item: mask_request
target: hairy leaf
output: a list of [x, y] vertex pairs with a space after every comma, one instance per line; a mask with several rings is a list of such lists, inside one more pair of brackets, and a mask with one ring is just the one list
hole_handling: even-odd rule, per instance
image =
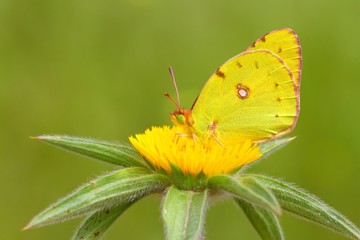
[[141, 156], [132, 146], [125, 144], [117, 144], [111, 143], [104, 141], [87, 138], [76, 137], [57, 135], [45, 135], [36, 137], [32, 139], [37, 139], [42, 141], [70, 151], [74, 152], [99, 160], [125, 167], [143, 166], [147, 166]]
[[255, 179], [251, 177], [240, 177], [237, 179], [234, 177], [227, 175], [216, 175], [209, 178], [208, 183], [213, 188], [218, 188], [223, 190], [232, 194], [236, 197], [240, 198], [257, 205], [268, 209], [272, 211], [278, 215], [281, 215], [281, 209], [279, 204], [274, 196], [270, 190], [263, 184]]
[[262, 158], [266, 157], [272, 154], [278, 150], [282, 148], [286, 145], [291, 141], [295, 139], [295, 137], [292, 137], [288, 138], [284, 138], [276, 139], [260, 143], [259, 144], [260, 151], [263, 155]]
[[278, 200], [283, 210], [287, 211], [293, 215], [312, 221], [330, 229], [347, 237], [353, 239], [360, 239], [360, 229], [343, 215], [325, 203], [317, 197], [291, 184], [267, 176], [251, 174], [251, 176], [262, 182], [269, 188], [270, 188]]
[[235, 198], [235, 200], [242, 209], [247, 216], [254, 227], [263, 240], [281, 240], [285, 239], [282, 230], [280, 223], [277, 216], [272, 212], [270, 211], [247, 202], [239, 198]]
[[103, 209], [108, 209], [127, 202], [131, 202], [147, 194], [162, 191], [167, 183], [167, 177], [164, 175], [151, 172], [144, 168], [134, 167], [132, 168], [127, 168], [111, 172], [111, 173], [101, 176], [82, 186], [66, 197], [58, 201], [32, 219], [25, 229], [51, 224], [81, 216], [87, 213], [89, 213]]
[[97, 211], [89, 216], [81, 225], [72, 238], [72, 240], [97, 240], [101, 239], [106, 231], [119, 216], [134, 203], [132, 202], [128, 202], [107, 210], [101, 210]]
[[207, 205], [207, 200], [208, 194], [207, 190], [198, 192], [190, 191], [180, 190], [173, 186], [168, 189], [163, 203], [162, 212], [162, 216], [164, 221], [167, 239], [171, 240], [196, 239], [201, 239], [202, 237], [203, 230]]

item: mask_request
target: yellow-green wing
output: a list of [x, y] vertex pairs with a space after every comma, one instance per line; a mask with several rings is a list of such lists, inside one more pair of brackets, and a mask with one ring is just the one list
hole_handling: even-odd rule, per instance
[[296, 121], [298, 115], [299, 103], [297, 85], [293, 78], [292, 72], [285, 62], [276, 54], [269, 50], [248, 50], [229, 60], [225, 63], [213, 74], [205, 85], [192, 109], [193, 131], [198, 137], [205, 138], [214, 136], [224, 144], [241, 141], [242, 138], [248, 138], [259, 141], [277, 137], [290, 131], [293, 127]]
[[283, 29], [275, 30], [263, 36], [257, 40], [250, 46], [245, 51], [258, 50], [262, 49], [271, 51], [283, 60], [292, 73], [297, 86], [299, 91], [300, 82], [302, 62], [301, 55], [301, 49], [299, 40], [297, 35], [292, 29], [287, 28]]

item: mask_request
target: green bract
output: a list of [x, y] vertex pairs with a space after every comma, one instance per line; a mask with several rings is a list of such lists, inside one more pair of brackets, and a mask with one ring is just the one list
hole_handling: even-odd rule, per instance
[[[228, 197], [232, 197], [242, 209], [262, 239], [285, 239], [278, 218], [284, 212], [317, 223], [351, 239], [360, 239], [360, 229], [344, 216], [316, 197], [293, 185], [267, 176], [256, 174], [245, 174], [242, 170], [229, 175], [216, 175], [205, 178], [199, 178], [199, 188], [194, 181], [189, 184], [181, 183], [181, 179], [188, 179], [173, 174], [169, 175], [150, 166], [132, 146], [105, 142], [92, 139], [64, 136], [46, 136], [36, 138], [64, 149], [117, 165], [119, 169], [99, 177], [82, 186], [64, 198], [58, 201], [33, 218], [25, 229], [33, 228], [60, 222], [78, 217], [85, 217], [84, 221], [72, 238], [80, 240], [91, 239], [101, 239], [104, 233], [119, 216], [136, 201], [145, 196], [152, 193], [163, 193], [162, 216], [166, 231], [165, 235], [168, 240], [193, 239], [203, 239], [205, 218], [209, 200], [216, 195], [222, 194]], [[261, 153], [266, 156], [287, 144], [293, 138], [285, 138], [260, 144]]]

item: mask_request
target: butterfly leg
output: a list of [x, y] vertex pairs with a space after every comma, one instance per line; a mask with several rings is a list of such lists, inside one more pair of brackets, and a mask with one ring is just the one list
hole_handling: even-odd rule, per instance
[[211, 137], [213, 137], [219, 144], [220, 145], [225, 149], [226, 148], [224, 144], [216, 137], [215, 132], [216, 127], [217, 123], [217, 121], [215, 121], [210, 125], [208, 127], [209, 131], [211, 131]]
[[196, 143], [196, 138], [197, 136], [193, 133], [192, 132], [192, 136], [194, 143], [195, 145]]
[[225, 149], [226, 149], [225, 145], [217, 138], [214, 132], [212, 132], [211, 136], [217, 141], [219, 145], [223, 147]]
[[173, 139], [173, 143], [174, 142], [178, 143], [180, 137], [185, 137], [183, 133], [178, 132], [176, 133], [175, 134]]
[[176, 132], [178, 133], [175, 133], [173, 140], [175, 142], [178, 144], [180, 138], [184, 137], [186, 138], [190, 138], [190, 136], [193, 140], [195, 145], [197, 141], [196, 140], [197, 137], [196, 134], [192, 133], [191, 135], [186, 133]]
[[174, 142], [178, 143], [180, 138], [187, 138], [192, 137], [194, 140], [195, 143], [194, 135], [193, 137], [194, 134], [191, 135], [186, 133], [176, 132], [178, 133], [175, 133], [173, 140]]

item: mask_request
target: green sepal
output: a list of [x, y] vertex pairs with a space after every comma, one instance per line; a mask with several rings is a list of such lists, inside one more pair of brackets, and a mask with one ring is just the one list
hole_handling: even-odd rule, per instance
[[135, 202], [127, 202], [106, 210], [100, 210], [93, 213], [89, 215], [77, 230], [73, 236], [71, 240], [98, 240], [102, 238], [104, 234], [117, 218]]
[[134, 167], [132, 168], [127, 168], [111, 172], [105, 175], [99, 177], [82, 186], [64, 198], [58, 201], [33, 218], [25, 228], [25, 229], [37, 227], [55, 223], [82, 216], [88, 213], [103, 209], [108, 209], [127, 202], [131, 202], [153, 192], [160, 192], [164, 190], [169, 182], [166, 175], [154, 173], [144, 168]]
[[164, 198], [162, 209], [162, 215], [165, 227], [165, 234], [167, 239], [170, 240], [197, 239], [202, 239], [202, 237], [207, 207], [208, 190], [200, 191], [199, 192], [193, 191], [180, 190], [174, 186], [171, 186], [168, 190]]
[[272, 212], [266, 209], [257, 206], [247, 202], [239, 198], [235, 198], [236, 203], [240, 206], [262, 239], [265, 240], [281, 240], [285, 239], [278, 217]]
[[171, 173], [169, 174], [169, 178], [172, 184], [176, 186], [178, 188], [183, 190], [187, 190], [200, 191], [205, 190], [207, 186], [207, 178], [205, 174], [201, 173], [195, 176], [194, 176], [190, 174], [184, 174], [180, 168], [174, 164], [170, 163], [171, 167]]
[[255, 179], [251, 177], [242, 177], [236, 178], [232, 176], [226, 175], [216, 175], [209, 178], [208, 181], [209, 187], [215, 189], [221, 189], [231, 194], [235, 197], [240, 198], [264, 208], [268, 209], [272, 211], [277, 215], [281, 215], [281, 208], [277, 200], [270, 190], [263, 184]]
[[270, 188], [278, 200], [283, 210], [291, 214], [299, 217], [319, 224], [330, 229], [351, 239], [360, 239], [360, 229], [352, 222], [339, 212], [325, 203], [317, 197], [289, 183], [263, 175], [250, 174], [245, 176], [248, 176], [254, 177], [265, 184], [269, 188]]
[[125, 167], [129, 167], [144, 166], [148, 167], [149, 165], [144, 161], [142, 157], [137, 151], [137, 150], [130, 145], [126, 144], [117, 144], [104, 141], [87, 138], [76, 137], [57, 135], [44, 135], [40, 136], [31, 138], [33, 139], [37, 139], [64, 149], [99, 160], [103, 161], [120, 166]]

